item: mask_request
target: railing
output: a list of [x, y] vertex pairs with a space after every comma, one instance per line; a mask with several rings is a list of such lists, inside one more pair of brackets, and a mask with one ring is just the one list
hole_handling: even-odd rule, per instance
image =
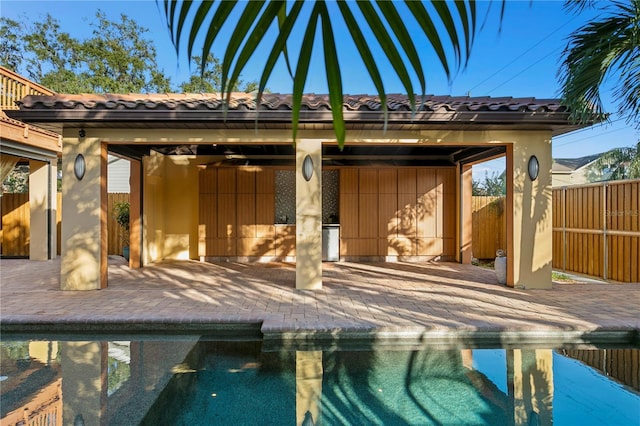
[[18, 109], [16, 102], [28, 95], [52, 95], [56, 93], [39, 84], [31, 81], [8, 69], [0, 66], [0, 109]]

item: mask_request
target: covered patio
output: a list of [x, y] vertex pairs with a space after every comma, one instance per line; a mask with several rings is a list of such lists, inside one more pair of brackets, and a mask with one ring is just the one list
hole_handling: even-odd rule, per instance
[[[106, 211], [106, 156], [108, 152], [131, 159], [131, 267], [148, 266], [164, 260], [239, 261], [295, 261], [296, 289], [321, 289], [325, 278], [323, 268], [323, 233], [326, 227], [338, 228], [337, 261], [409, 261], [414, 262], [451, 261], [468, 265], [472, 259], [471, 222], [471, 165], [500, 156], [506, 156], [507, 286], [522, 288], [551, 288], [551, 137], [582, 127], [568, 122], [568, 111], [555, 100], [430, 96], [412, 113], [406, 96], [389, 96], [389, 118], [386, 127], [378, 98], [370, 96], [345, 96], [344, 104], [347, 138], [343, 151], [336, 148], [327, 96], [305, 95], [297, 141], [291, 139], [291, 95], [267, 94], [258, 105], [250, 94], [234, 94], [228, 106], [217, 94], [27, 96], [11, 116], [63, 133], [63, 200], [61, 289], [84, 290], [107, 288]], [[336, 183], [332, 191], [323, 184], [330, 180]]]

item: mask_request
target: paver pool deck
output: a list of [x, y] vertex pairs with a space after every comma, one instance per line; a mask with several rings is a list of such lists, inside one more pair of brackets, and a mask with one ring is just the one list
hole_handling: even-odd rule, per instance
[[515, 289], [498, 284], [493, 270], [475, 266], [449, 263], [327, 263], [323, 265], [323, 289], [314, 291], [295, 290], [295, 266], [290, 264], [203, 263], [194, 261], [166, 261], [135, 270], [128, 267], [121, 257], [109, 257], [109, 287], [100, 291], [63, 291], [59, 289], [60, 260], [38, 261], [7, 259], [0, 260], [0, 320], [3, 332], [36, 331], [76, 331], [95, 332], [104, 330], [155, 331], [205, 330], [218, 327], [242, 330], [243, 325], [259, 330], [264, 339], [362, 337], [388, 340], [407, 338], [422, 340], [455, 337], [490, 337], [513, 342], [552, 339], [590, 343], [620, 340], [638, 344], [640, 325], [640, 284], [582, 283], [554, 283], [551, 290]]

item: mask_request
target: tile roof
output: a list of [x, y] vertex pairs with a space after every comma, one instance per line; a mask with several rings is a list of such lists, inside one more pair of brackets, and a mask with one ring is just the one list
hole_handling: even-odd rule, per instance
[[596, 160], [605, 153], [600, 153], [598, 154], [592, 155], [576, 158], [556, 158], [553, 160], [552, 171], [555, 172], [571, 172], [581, 168], [590, 163]]
[[[50, 96], [30, 95], [18, 102], [21, 110], [47, 109], [66, 110], [204, 110], [222, 110], [226, 107], [224, 101], [219, 94], [186, 94], [58, 94]], [[562, 105], [558, 99], [547, 99], [500, 97], [439, 96], [427, 95], [423, 100], [417, 95], [418, 111], [467, 112], [567, 112], [566, 107]], [[344, 95], [343, 107], [345, 111], [367, 111], [378, 112], [382, 110], [379, 96], [365, 95]], [[292, 95], [267, 93], [262, 96], [259, 109], [272, 111], [292, 109], [293, 101]], [[227, 110], [236, 111], [256, 111], [256, 102], [255, 95], [250, 93], [232, 93]], [[302, 110], [317, 111], [330, 111], [329, 95], [306, 94], [302, 100]], [[391, 94], [386, 97], [389, 112], [406, 112], [411, 111], [409, 99], [407, 95]]]

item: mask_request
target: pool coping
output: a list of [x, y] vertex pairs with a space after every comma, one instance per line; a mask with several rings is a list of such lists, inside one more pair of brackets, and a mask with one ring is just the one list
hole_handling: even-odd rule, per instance
[[0, 320], [0, 331], [5, 339], [63, 337], [70, 340], [93, 339], [97, 337], [105, 340], [122, 338], [151, 339], [178, 339], [182, 336], [197, 336], [201, 339], [212, 340], [250, 340], [261, 341], [265, 351], [286, 349], [295, 350], [312, 350], [334, 348], [346, 348], [379, 347], [405, 349], [409, 347], [432, 346], [478, 348], [511, 347], [515, 348], [534, 347], [640, 347], [640, 330], [634, 327], [600, 327], [596, 329], [564, 328], [553, 327], [533, 329], [529, 328], [516, 329], [496, 326], [451, 328], [416, 326], [408, 327], [369, 327], [357, 325], [320, 329], [316, 328], [287, 328], [270, 326], [261, 320], [239, 321], [196, 321], [184, 322], [160, 320], [156, 321], [131, 322], [119, 320], [82, 322], [66, 321], [62, 322], [23, 320]]

